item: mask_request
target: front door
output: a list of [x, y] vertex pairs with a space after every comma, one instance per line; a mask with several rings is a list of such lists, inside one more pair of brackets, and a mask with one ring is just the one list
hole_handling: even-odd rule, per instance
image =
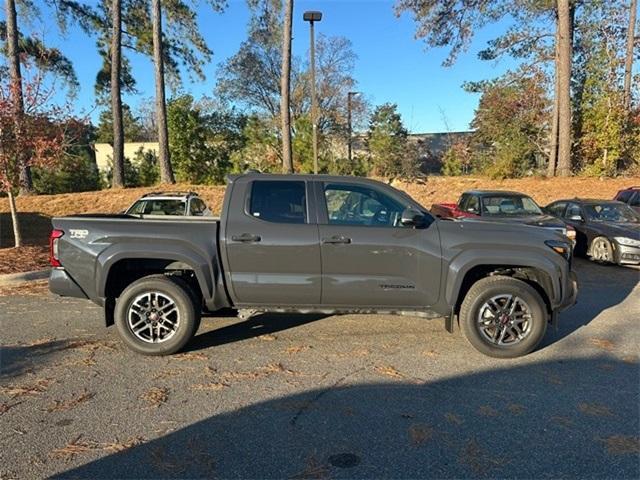
[[321, 276], [320, 252], [317, 223], [309, 219], [307, 185], [305, 181], [241, 179], [234, 184], [229, 211], [234, 213], [227, 216], [225, 237], [228, 268], [227, 276], [236, 303], [241, 306], [256, 305], [291, 306], [320, 304]]
[[392, 190], [365, 183], [336, 182], [320, 184], [322, 192], [318, 192], [317, 198], [323, 205], [319, 230], [321, 246], [322, 270], [322, 304], [329, 306], [351, 306], [363, 308], [402, 307], [410, 309], [426, 307], [435, 304], [439, 293], [441, 269], [441, 255], [439, 234], [435, 222], [425, 228], [404, 227], [400, 222], [402, 212], [407, 206], [407, 200]]

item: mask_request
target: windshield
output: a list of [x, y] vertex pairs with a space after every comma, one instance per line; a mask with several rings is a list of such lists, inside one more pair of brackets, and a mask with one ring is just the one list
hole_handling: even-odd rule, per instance
[[531, 198], [526, 196], [500, 195], [486, 196], [482, 197], [482, 215], [511, 215], [515, 216], [530, 215], [542, 215], [542, 211], [538, 206]]
[[592, 204], [584, 205], [584, 210], [589, 220], [593, 221], [602, 222], [629, 223], [640, 223], [640, 217], [629, 207], [625, 205], [610, 203], [603, 203], [601, 204]]

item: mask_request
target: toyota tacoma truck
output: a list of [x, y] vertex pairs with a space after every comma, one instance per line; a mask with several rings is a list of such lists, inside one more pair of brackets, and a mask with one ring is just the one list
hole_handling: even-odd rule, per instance
[[167, 355], [181, 350], [198, 330], [201, 314], [227, 308], [236, 308], [242, 318], [259, 312], [380, 313], [411, 314], [428, 318], [442, 318], [449, 333], [459, 326], [472, 346], [484, 354], [497, 357], [518, 357], [534, 350], [559, 312], [575, 303], [578, 283], [571, 269], [572, 247], [564, 236], [545, 228], [478, 221], [473, 222], [439, 219], [405, 193], [383, 183], [363, 178], [320, 175], [273, 175], [253, 173], [229, 177], [220, 218], [203, 218], [112, 215], [82, 215], [52, 219], [50, 289], [54, 294], [88, 299], [103, 307], [107, 326], [114, 323], [123, 341], [136, 352], [149, 355]]

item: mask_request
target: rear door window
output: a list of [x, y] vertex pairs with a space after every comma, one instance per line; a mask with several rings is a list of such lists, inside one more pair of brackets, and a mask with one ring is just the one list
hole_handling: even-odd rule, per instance
[[249, 210], [249, 214], [254, 217], [265, 221], [279, 223], [295, 223], [302, 224], [307, 223], [306, 190], [305, 182], [301, 181], [254, 181], [252, 185], [251, 192]]

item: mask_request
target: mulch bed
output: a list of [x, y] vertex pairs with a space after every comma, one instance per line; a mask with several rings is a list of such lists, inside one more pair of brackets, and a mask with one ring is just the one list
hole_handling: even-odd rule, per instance
[[0, 249], [0, 274], [7, 274], [46, 269], [50, 267], [48, 259], [49, 250], [47, 245], [31, 245], [18, 248], [4, 248]]

